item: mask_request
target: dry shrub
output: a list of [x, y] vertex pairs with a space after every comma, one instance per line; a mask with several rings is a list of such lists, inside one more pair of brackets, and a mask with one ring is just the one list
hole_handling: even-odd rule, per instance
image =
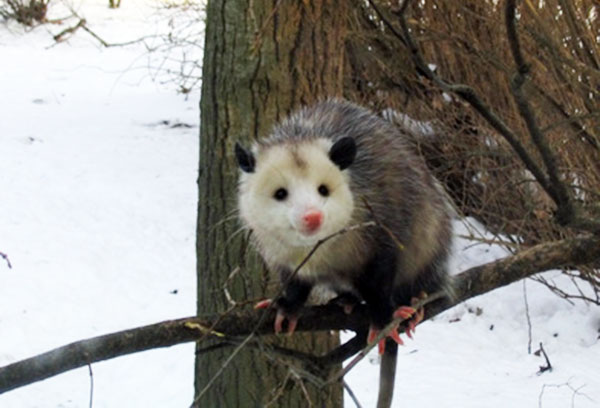
[[36, 23], [40, 23], [45, 22], [46, 18], [48, 4], [50, 0], [2, 0], [0, 3], [0, 15], [6, 19], [13, 19], [22, 24], [28, 26], [32, 26]]
[[[380, 109], [391, 108], [432, 124], [436, 136], [421, 135], [417, 142], [429, 164], [464, 214], [474, 216], [495, 232], [503, 234], [506, 247], [512, 249], [576, 235], [583, 231], [557, 223], [555, 202], [536, 180], [503, 137], [468, 104], [456, 96], [445, 93], [415, 69], [411, 53], [400, 28], [398, 10], [388, 1], [364, 2], [360, 1], [350, 17], [351, 32], [347, 43], [346, 96]], [[522, 50], [531, 72], [522, 90], [533, 109], [535, 119], [556, 158], [559, 175], [575, 204], [582, 212], [598, 219], [600, 196], [600, 49], [598, 45], [600, 29], [600, 7], [592, 0], [546, 0], [538, 2], [523, 1], [518, 4], [517, 27]], [[546, 169], [511, 93], [511, 82], [516, 71], [516, 65], [510, 50], [504, 18], [504, 3], [491, 0], [469, 0], [457, 2], [438, 0], [412, 1], [406, 21], [427, 62], [434, 65], [436, 74], [448, 82], [466, 84], [472, 87], [498, 117], [511, 128], [534, 161]], [[591, 284], [593, 295], [585, 297], [598, 303], [600, 298], [600, 265], [591, 265], [568, 273]], [[582, 297], [582, 292], [568, 296]]]

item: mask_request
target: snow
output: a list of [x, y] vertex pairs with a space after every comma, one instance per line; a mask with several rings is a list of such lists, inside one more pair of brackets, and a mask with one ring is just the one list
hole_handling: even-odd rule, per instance
[[[63, 43], [54, 45], [51, 37], [76, 21], [70, 20], [61, 25], [46, 25], [27, 32], [11, 23], [0, 26], [0, 49], [2, 54], [0, 144], [0, 250], [10, 258], [12, 269], [0, 257], [0, 367], [76, 340], [195, 313], [195, 231], [197, 195], [198, 111], [199, 92], [181, 96], [148, 56], [144, 43], [106, 49], [81, 29]], [[554, 370], [537, 375], [544, 358], [528, 353], [528, 329], [522, 281], [474, 299], [420, 325], [414, 339], [400, 349], [394, 406], [479, 407], [488, 406], [600, 407], [600, 383], [599, 308], [579, 302], [569, 304], [530, 279], [526, 283], [533, 352], [542, 342]], [[93, 365], [93, 407], [135, 406], [186, 407], [192, 401], [194, 345], [189, 344], [127, 356]], [[139, 0], [125, 0], [119, 10], [108, 10], [106, 0], [90, 0], [72, 5], [107, 42], [122, 42], [166, 32], [170, 20], [155, 9], [156, 3]], [[88, 407], [90, 397], [90, 374], [85, 367], [0, 395], [0, 407]], [[377, 355], [371, 354], [345, 378], [364, 408], [374, 406], [378, 377]], [[452, 266], [454, 272], [507, 255], [501, 248], [458, 239]], [[564, 288], [572, 284], [557, 271], [544, 274]], [[69, 14], [63, 2], [51, 7], [52, 18]], [[463, 223], [455, 223], [459, 235], [469, 234]], [[189, 124], [193, 127], [171, 127], [177, 123]], [[355, 405], [346, 395], [346, 407]], [[483, 238], [491, 238], [479, 227]]]
[[[518, 282], [470, 300], [418, 326], [414, 340], [407, 339], [399, 350], [394, 406], [410, 405], [428, 407], [474, 407], [506, 406], [525, 407], [538, 406], [546, 408], [571, 406], [580, 407], [600, 407], [600, 346], [599, 342], [600, 308], [578, 302], [572, 305], [559, 298], [542, 285], [532, 280], [525, 280], [527, 300], [532, 331], [531, 355], [528, 351], [528, 329], [523, 282]], [[506, 256], [507, 252], [500, 247], [473, 243], [464, 238], [456, 238], [451, 267], [454, 273]], [[377, 378], [379, 368], [376, 354], [371, 353], [368, 361], [363, 361], [345, 378], [364, 407], [376, 406], [376, 395], [373, 378]], [[472, 220], [455, 223], [456, 236], [474, 235], [491, 240], [493, 236]], [[546, 279], [571, 290], [570, 283], [558, 270], [544, 273]], [[537, 375], [541, 367], [546, 364], [544, 358], [533, 354], [542, 342], [554, 370]], [[355, 406], [346, 395], [346, 407]]]
[[[50, 33], [62, 32], [63, 26], [44, 26], [23, 34], [17, 25], [0, 26], [0, 45], [3, 57], [0, 89], [4, 99], [0, 124], [0, 251], [7, 254], [14, 268], [10, 269], [0, 260], [0, 366], [76, 340], [195, 313], [195, 215], [197, 199], [198, 93], [186, 97], [174, 92], [170, 83], [163, 86], [151, 81], [144, 46], [101, 48], [96, 40], [81, 30], [69, 41], [54, 46]], [[152, 351], [94, 365], [94, 407], [122, 406], [125, 400], [140, 406], [186, 406], [192, 398], [193, 344], [187, 344], [167, 350]], [[0, 407], [88, 407], [90, 385], [87, 367], [0, 396]], [[127, 0], [119, 10], [108, 10], [106, 1], [87, 2], [77, 9], [107, 41], [134, 39], [155, 27], [146, 22], [155, 11], [144, 2]], [[190, 124], [192, 128], [164, 126], [161, 121]]]

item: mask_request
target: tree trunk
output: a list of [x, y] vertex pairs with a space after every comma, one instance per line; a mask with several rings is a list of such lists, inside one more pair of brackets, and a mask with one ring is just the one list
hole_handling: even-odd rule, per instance
[[[345, 25], [344, 14], [345, 2], [330, 0], [299, 2], [231, 0], [215, 0], [208, 3], [201, 103], [199, 195], [197, 243], [198, 273], [198, 315], [224, 312], [231, 306], [223, 289], [226, 284], [228, 292], [235, 301], [253, 301], [273, 295], [274, 279], [266, 273], [258, 257], [248, 245], [247, 233], [235, 234], [239, 227], [235, 215], [235, 185], [238, 171], [231, 153], [236, 140], [248, 145], [254, 140], [267, 134], [274, 123], [296, 107], [327, 96], [341, 95], [342, 89]], [[322, 406], [342, 406], [342, 386], [320, 389], [291, 375], [286, 366], [258, 351], [243, 349], [209, 387], [205, 389], [231, 353], [230, 349], [197, 354], [195, 384], [195, 406], [217, 407], [258, 407], [274, 401], [273, 406], [291, 407]], [[326, 351], [339, 343], [337, 336], [322, 334], [303, 334], [293, 338], [294, 348]], [[241, 270], [228, 280], [229, 274], [239, 266]], [[275, 340], [290, 345], [293, 339]]]

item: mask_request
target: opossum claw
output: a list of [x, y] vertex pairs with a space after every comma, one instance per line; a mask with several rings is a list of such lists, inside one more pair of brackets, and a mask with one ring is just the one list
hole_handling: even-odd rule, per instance
[[397, 329], [393, 329], [388, 335], [388, 337], [392, 338], [396, 343], [400, 345], [404, 345], [404, 343], [400, 337], [399, 333], [398, 333]]
[[378, 346], [378, 351], [379, 355], [383, 355], [385, 351], [385, 339], [383, 339], [379, 341]]
[[288, 315], [284, 314], [281, 310], [278, 310], [275, 320], [274, 326], [274, 330], [276, 334], [281, 333], [283, 323], [287, 318], [288, 322], [287, 329], [287, 334], [289, 335], [293, 334], [297, 325], [298, 319], [296, 316]]
[[[411, 334], [415, 332], [416, 325], [422, 320], [422, 318], [417, 320], [417, 318], [422, 310], [418, 311], [412, 307], [408, 306], [401, 306], [394, 312], [393, 317], [396, 318], [400, 317], [405, 320], [412, 318], [407, 324], [405, 331], [406, 335], [411, 339], [413, 338]], [[421, 316], [425, 315], [423, 310], [423, 312]]]
[[[379, 330], [374, 328], [373, 326], [370, 326], [368, 335], [367, 339], [367, 343], [369, 344], [373, 343], [373, 342], [378, 335], [379, 334]], [[379, 353], [380, 355], [384, 353], [385, 347], [385, 338], [379, 341], [378, 346]]]
[[[420, 315], [421, 310], [417, 311], [413, 307], [407, 306], [402, 306], [394, 311], [393, 316], [394, 319], [398, 318], [407, 319], [413, 318], [408, 324], [408, 326], [405, 331], [408, 337], [412, 339], [411, 330], [414, 332], [414, 326], [422, 320], [422, 314]], [[398, 332], [398, 328], [396, 326], [385, 336], [390, 338], [400, 345], [405, 345]], [[369, 328], [368, 343], [372, 343], [379, 334], [380, 330], [372, 326]], [[385, 350], [385, 337], [379, 341], [378, 345], [379, 355], [383, 354]], [[421, 315], [421, 320], [416, 319]]]
[[413, 318], [408, 322], [407, 327], [405, 331], [408, 337], [412, 339], [412, 333], [413, 335], [416, 331], [416, 327], [424, 318], [424, 308], [419, 308], [416, 312]]
[[[416, 327], [420, 322], [424, 320], [425, 315], [425, 311], [423, 307], [421, 307], [415, 312], [413, 317], [408, 323], [405, 331], [408, 337], [412, 339], [412, 334], [416, 333]], [[414, 297], [410, 300], [412, 305], [416, 305], [420, 301], [425, 299], [429, 296], [425, 292], [421, 292], [418, 297]]]
[[[291, 335], [295, 330], [298, 322], [298, 318], [292, 315], [288, 315], [284, 313], [281, 309], [278, 309], [275, 320], [274, 325], [274, 330], [275, 334], [279, 334], [282, 330], [283, 323], [287, 318], [288, 322], [287, 329], [287, 334]], [[254, 305], [254, 309], [266, 309], [272, 306], [274, 302], [272, 299], [266, 299], [259, 302]]]
[[273, 302], [273, 300], [271, 299], [266, 299], [259, 302], [254, 305], [254, 309], [265, 309], [270, 307]]
[[[398, 345], [404, 345], [404, 343], [400, 337], [396, 327], [388, 333], [386, 337], [389, 337], [395, 341]], [[369, 330], [368, 339], [369, 344], [373, 342], [378, 335], [380, 331], [372, 326], [371, 326]], [[385, 351], [385, 337], [378, 342], [378, 351], [381, 356]]]
[[393, 314], [394, 319], [400, 317], [405, 320], [410, 318], [416, 313], [416, 309], [412, 307], [408, 306], [402, 306], [397, 309], [396, 310]]

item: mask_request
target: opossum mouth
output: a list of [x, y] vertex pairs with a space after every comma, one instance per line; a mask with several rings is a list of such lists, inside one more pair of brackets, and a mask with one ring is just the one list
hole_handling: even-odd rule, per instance
[[299, 229], [298, 232], [299, 232], [301, 236], [309, 238], [311, 238], [318, 234], [320, 231], [319, 227], [318, 229]]
[[288, 242], [289, 246], [298, 247], [311, 247], [317, 244], [320, 238], [320, 230], [312, 231], [305, 231], [292, 228], [289, 234], [284, 234], [287, 236], [281, 241]]

